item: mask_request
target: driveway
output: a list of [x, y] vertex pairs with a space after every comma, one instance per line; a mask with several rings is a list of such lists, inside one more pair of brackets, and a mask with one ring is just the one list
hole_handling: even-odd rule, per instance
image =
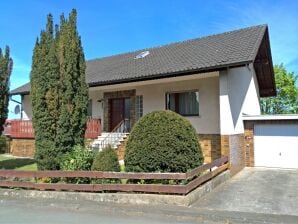
[[265, 168], [246, 168], [224, 184], [218, 187], [212, 192], [193, 204], [192, 207], [204, 210], [210, 210], [252, 213], [258, 213], [280, 215], [284, 215], [297, 216], [297, 224], [298, 222], [298, 170], [273, 169]]

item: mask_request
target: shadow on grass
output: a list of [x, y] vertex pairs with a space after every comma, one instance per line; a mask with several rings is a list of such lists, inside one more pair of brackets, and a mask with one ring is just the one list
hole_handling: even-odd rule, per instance
[[18, 159], [9, 159], [1, 161], [0, 162], [0, 169], [14, 169], [28, 165], [34, 164], [35, 162], [35, 160], [33, 159], [25, 158], [22, 158]]

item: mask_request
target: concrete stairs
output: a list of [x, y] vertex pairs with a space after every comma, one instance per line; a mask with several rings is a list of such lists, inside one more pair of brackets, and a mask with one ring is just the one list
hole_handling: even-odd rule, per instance
[[118, 149], [125, 141], [125, 139], [127, 139], [129, 133], [111, 132], [103, 132], [96, 140], [92, 142], [91, 146], [93, 150], [96, 150], [101, 151], [101, 150], [109, 145], [111, 145], [114, 149]]

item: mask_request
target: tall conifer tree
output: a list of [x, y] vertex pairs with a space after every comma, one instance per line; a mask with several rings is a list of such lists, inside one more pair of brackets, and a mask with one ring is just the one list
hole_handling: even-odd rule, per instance
[[35, 133], [35, 142], [36, 150], [35, 157], [37, 161], [38, 168], [43, 170], [46, 169], [59, 169], [59, 156], [60, 152], [56, 146], [56, 134], [58, 113], [57, 115], [58, 107], [58, 96], [57, 92], [59, 81], [59, 68], [56, 55], [56, 46], [53, 29], [53, 20], [52, 15], [48, 15], [47, 20], [46, 30], [41, 32], [40, 41], [36, 40], [32, 62], [31, 81], [32, 92], [31, 90], [33, 117], [33, 122]]
[[77, 11], [73, 9], [67, 21], [62, 14], [61, 18], [60, 31], [57, 39], [58, 53], [58, 57], [60, 68], [60, 77], [61, 87], [59, 92], [60, 100], [58, 129], [57, 138], [59, 143], [59, 147], [65, 152], [69, 151], [76, 144], [84, 145], [84, 136], [87, 118], [88, 88], [85, 79], [85, 72], [86, 68], [84, 55], [79, 34], [78, 33], [76, 24], [77, 22]]
[[11, 58], [10, 57], [10, 50], [8, 46], [6, 46], [4, 55], [0, 47], [0, 136], [2, 133], [4, 124], [8, 114], [8, 109], [9, 95], [8, 97], [9, 91], [9, 83], [10, 77], [12, 70], [13, 62]]
[[41, 32], [40, 42], [37, 40], [34, 50], [31, 75], [31, 88], [33, 111], [33, 121], [36, 139], [36, 158], [39, 169], [59, 169], [59, 160], [64, 153], [68, 152], [77, 144], [83, 144], [87, 117], [88, 91], [87, 85], [85, 79], [85, 60], [80, 38], [77, 30], [76, 23], [77, 13], [73, 9], [67, 21], [62, 14], [61, 18], [60, 27], [56, 26], [54, 34], [53, 27], [53, 19], [51, 15], [48, 16], [46, 30]]

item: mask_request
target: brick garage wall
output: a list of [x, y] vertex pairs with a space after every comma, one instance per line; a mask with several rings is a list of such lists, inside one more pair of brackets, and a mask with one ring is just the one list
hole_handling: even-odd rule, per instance
[[246, 121], [244, 122], [245, 130], [245, 151], [245, 165], [249, 167], [253, 167], [254, 165], [254, 121]]
[[204, 156], [204, 161], [205, 163], [209, 163], [216, 159], [220, 158], [221, 156], [221, 138], [220, 134], [199, 134], [198, 139], [199, 139], [199, 143]]
[[249, 167], [253, 167], [254, 165], [254, 125], [259, 124], [298, 124], [298, 120], [246, 120], [245, 122], [244, 120], [245, 134], [244, 142], [245, 146], [245, 165]]
[[136, 90], [126, 90], [122, 91], [106, 92], [104, 94], [104, 123], [103, 130], [107, 132], [110, 130], [110, 107], [109, 100], [114, 98], [130, 98], [131, 102], [130, 103], [130, 117], [131, 125], [132, 127], [135, 122], [135, 108], [136, 94]]
[[245, 167], [245, 145], [244, 134], [237, 134], [233, 135], [222, 135], [221, 138], [221, 155], [224, 156], [229, 156], [230, 164], [230, 169], [231, 175], [234, 175], [240, 171]]
[[12, 139], [10, 145], [10, 151], [13, 156], [26, 157], [34, 158], [35, 148], [35, 140], [33, 139]]

